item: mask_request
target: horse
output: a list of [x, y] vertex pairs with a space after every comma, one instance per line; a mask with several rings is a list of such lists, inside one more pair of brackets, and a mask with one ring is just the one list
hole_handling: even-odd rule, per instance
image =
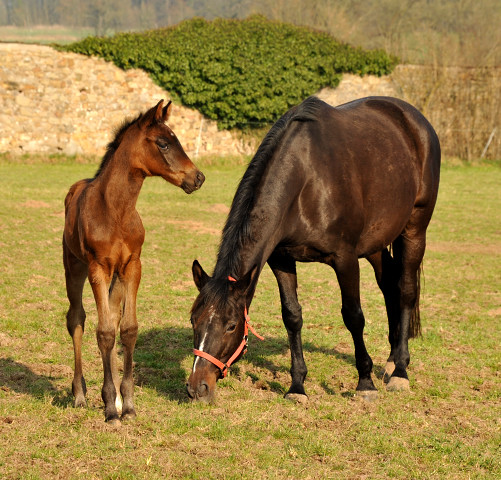
[[[136, 298], [141, 276], [140, 254], [145, 235], [141, 219], [135, 207], [144, 179], [150, 176], [159, 176], [190, 194], [201, 187], [205, 178], [202, 172], [192, 163], [172, 130], [166, 124], [172, 110], [172, 103], [161, 100], [157, 105], [130, 121], [126, 121], [116, 130], [114, 139], [110, 142], [94, 178], [77, 181], [70, 189], [65, 199], [65, 222], [63, 238], [63, 256], [69, 309], [66, 316], [67, 329], [73, 340], [75, 366], [72, 387], [75, 408], [85, 406], [86, 383], [83, 375], [81, 348], [86, 315], [82, 303], [82, 293], [86, 277], [90, 283], [96, 303], [98, 316], [97, 341], [102, 358], [104, 373], [102, 396], [105, 407], [105, 420], [113, 425], [136, 416], [133, 400], [133, 356], [138, 330], [136, 315]], [[115, 339], [119, 327], [124, 356], [123, 378], [121, 382], [118, 374]]]
[[426, 232], [437, 198], [440, 173], [440, 143], [432, 126], [416, 108], [401, 100], [389, 97], [366, 97], [333, 108], [314, 96], [284, 114], [272, 127], [258, 148], [238, 186], [224, 227], [212, 277], [208, 275], [196, 259], [192, 266], [193, 279], [199, 292], [191, 310], [195, 359], [187, 384], [187, 393], [192, 400], [213, 401], [217, 379], [225, 376], [230, 365], [241, 358], [246, 349], [249, 320], [247, 312], [253, 298], [261, 269], [267, 262], [278, 283], [283, 321], [287, 332], [291, 357], [291, 385], [285, 397], [300, 400], [307, 398], [304, 386], [307, 368], [304, 360], [301, 333], [303, 318], [297, 295], [296, 262], [322, 262], [332, 267], [337, 277], [342, 301], [341, 316], [353, 339], [358, 377], [356, 392], [366, 398], [377, 394], [371, 375], [373, 364], [363, 340], [365, 320], [361, 306], [359, 258], [366, 258], [373, 267], [377, 283], [384, 296], [388, 319], [390, 351], [386, 368], [389, 390], [409, 389], [407, 370], [410, 360], [407, 340], [420, 334], [419, 295], [420, 269], [425, 250]]

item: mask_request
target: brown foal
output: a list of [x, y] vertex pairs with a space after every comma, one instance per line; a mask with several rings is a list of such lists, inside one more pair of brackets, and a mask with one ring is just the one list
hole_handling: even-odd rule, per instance
[[[72, 389], [76, 407], [85, 406], [86, 383], [83, 377], [81, 347], [86, 315], [82, 303], [82, 290], [87, 277], [93, 290], [98, 313], [97, 342], [102, 357], [104, 373], [102, 396], [105, 406], [105, 420], [112, 423], [120, 423], [119, 414], [123, 420], [135, 416], [133, 397], [133, 354], [137, 336], [136, 297], [141, 275], [140, 255], [145, 233], [140, 217], [135, 207], [144, 179], [149, 176], [159, 176], [190, 193], [200, 188], [206, 178], [190, 160], [173, 132], [166, 124], [172, 109], [171, 101], [165, 107], [162, 100], [154, 107], [134, 120], [126, 123], [116, 132], [115, 139], [107, 146], [107, 151], [94, 178], [81, 180], [71, 187], [65, 199], [65, 225], [63, 239], [63, 252], [67, 293], [70, 305], [67, 315], [67, 327], [73, 341], [75, 360], [75, 367]], [[118, 374], [115, 339], [119, 327], [124, 357], [123, 377], [121, 383]]]

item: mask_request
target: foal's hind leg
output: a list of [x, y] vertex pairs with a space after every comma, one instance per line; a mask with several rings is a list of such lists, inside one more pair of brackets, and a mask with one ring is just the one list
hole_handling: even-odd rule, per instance
[[72, 392], [74, 396], [74, 407], [82, 407], [86, 405], [85, 395], [86, 393], [86, 384], [83, 376], [81, 347], [86, 315], [82, 303], [82, 293], [84, 284], [87, 277], [87, 265], [82, 262], [71, 253], [63, 240], [63, 259], [65, 270], [65, 274], [67, 295], [70, 305], [69, 309], [66, 315], [68, 331], [72, 338], [74, 351], [74, 376], [72, 384]]
[[291, 356], [291, 371], [292, 383], [285, 397], [293, 398], [294, 395], [306, 396], [304, 388], [304, 381], [307, 374], [307, 368], [304, 359], [302, 346], [301, 331], [303, 323], [301, 306], [298, 301], [297, 294], [297, 278], [295, 261], [291, 258], [273, 254], [268, 261], [269, 264], [277, 280], [281, 299], [283, 321], [288, 334]]

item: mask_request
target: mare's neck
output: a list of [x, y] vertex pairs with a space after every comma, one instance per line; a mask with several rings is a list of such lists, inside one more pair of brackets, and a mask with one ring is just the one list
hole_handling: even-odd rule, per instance
[[256, 189], [255, 197], [245, 225], [241, 224], [241, 232], [245, 230], [246, 234], [241, 234], [238, 241], [233, 237], [223, 238], [214, 273], [216, 277], [226, 278], [228, 274], [241, 279], [255, 264], [261, 270], [276, 247], [282, 240], [287, 229], [287, 222], [285, 215], [294, 199], [294, 182], [288, 181], [287, 175], [279, 175], [274, 171], [276, 166], [271, 165], [264, 175]]

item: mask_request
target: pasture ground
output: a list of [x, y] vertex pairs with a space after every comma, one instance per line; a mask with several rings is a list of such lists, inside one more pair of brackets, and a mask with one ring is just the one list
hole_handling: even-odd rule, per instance
[[374, 361], [379, 398], [370, 404], [353, 395], [357, 380], [351, 338], [340, 317], [339, 291], [334, 273], [324, 265], [298, 265], [299, 291], [305, 322], [303, 337], [309, 371], [305, 386], [310, 397], [308, 404], [295, 404], [282, 399], [289, 384], [290, 359], [275, 280], [268, 267], [263, 271], [250, 312], [253, 325], [267, 338], [263, 343], [251, 336], [249, 352], [219, 384], [217, 402], [213, 405], [188, 403], [184, 385], [193, 361], [189, 311], [196, 292], [191, 277], [191, 263], [196, 257], [209, 272], [213, 267], [221, 230], [237, 184], [245, 168], [233, 162], [200, 163], [207, 178], [202, 190], [190, 196], [158, 179], [147, 179], [137, 205], [147, 231], [143, 252], [143, 276], [138, 299], [139, 336], [135, 356], [135, 396], [138, 419], [115, 429], [104, 423], [101, 396], [102, 366], [95, 338], [96, 312], [88, 284], [84, 290], [87, 321], [83, 355], [88, 391], [88, 408], [72, 408], [71, 384], [73, 360], [71, 341], [65, 326], [66, 302], [60, 238], [64, 222], [63, 199], [72, 182], [93, 175], [98, 165], [58, 158], [15, 161], [0, 157], [0, 478], [7, 479], [381, 479], [492, 479], [501, 477], [501, 169], [497, 166], [444, 166], [438, 204], [429, 230], [421, 305], [423, 337], [411, 341], [410, 393], [386, 393], [381, 377], [388, 352], [384, 304], [368, 262], [361, 261], [363, 306], [367, 321], [366, 342]]

